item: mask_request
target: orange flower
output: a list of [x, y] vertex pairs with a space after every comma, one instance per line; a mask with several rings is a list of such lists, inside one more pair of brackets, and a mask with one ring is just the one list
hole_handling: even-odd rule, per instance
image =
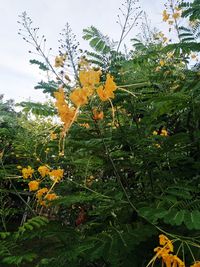
[[87, 92], [87, 91], [81, 88], [78, 88], [74, 90], [73, 91], [70, 95], [70, 99], [73, 103], [74, 104], [78, 107], [79, 107], [88, 103]]
[[103, 87], [104, 86], [100, 86], [99, 88], [98, 86], [97, 93], [99, 97], [102, 101], [106, 101], [110, 99], [110, 98], [114, 98], [114, 96], [113, 92], [106, 91]]
[[47, 166], [40, 166], [38, 169], [38, 171], [42, 177], [43, 178], [47, 175], [49, 174], [50, 170]]
[[51, 201], [56, 199], [59, 197], [54, 193], [49, 193], [51, 194], [47, 194], [45, 197], [45, 199], [48, 199], [46, 200]]
[[92, 69], [88, 70], [82, 70], [79, 72], [79, 76], [80, 82], [83, 87], [93, 87], [100, 82], [101, 71], [96, 71]]
[[104, 115], [103, 111], [99, 112], [98, 113], [97, 109], [94, 109], [93, 112], [93, 119], [96, 120], [102, 120], [104, 116]]
[[107, 73], [106, 81], [104, 87], [103, 86], [99, 86], [97, 90], [97, 93], [102, 101], [106, 101], [110, 99], [110, 98], [114, 98], [114, 93], [113, 93], [117, 88], [117, 87], [114, 81], [113, 82], [113, 77], [108, 74]]
[[40, 199], [43, 195], [44, 194], [48, 192], [48, 190], [45, 186], [44, 188], [41, 188], [41, 189], [37, 191], [36, 196], [37, 199]]
[[82, 123], [81, 125], [81, 123], [78, 125], [87, 129], [91, 127], [90, 126], [88, 123]]
[[64, 174], [64, 170], [62, 169], [56, 169], [58, 170], [53, 170], [50, 172], [49, 173], [50, 178], [54, 181], [58, 182], [62, 179]]
[[35, 180], [28, 183], [29, 189], [29, 191], [37, 191], [39, 187], [39, 182]]
[[69, 129], [76, 118], [76, 109], [72, 107], [69, 107], [65, 100], [65, 96], [63, 88], [61, 88], [57, 91], [59, 92], [55, 92], [54, 95], [56, 99], [56, 101], [55, 105], [58, 109], [58, 112], [61, 120], [64, 124], [64, 133]]
[[193, 265], [190, 266], [192, 267], [200, 267], [200, 261], [196, 261]]

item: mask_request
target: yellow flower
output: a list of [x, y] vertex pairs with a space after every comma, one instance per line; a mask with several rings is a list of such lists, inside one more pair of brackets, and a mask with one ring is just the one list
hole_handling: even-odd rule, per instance
[[46, 200], [51, 201], [56, 199], [59, 197], [54, 193], [49, 193], [51, 194], [47, 194], [45, 197], [45, 199], [48, 199]]
[[76, 118], [76, 109], [74, 108], [69, 107], [65, 100], [65, 96], [63, 88], [61, 88], [57, 91], [59, 92], [55, 92], [54, 95], [56, 99], [56, 101], [55, 105], [58, 109], [58, 112], [61, 120], [64, 124], [64, 134], [70, 128], [73, 122]]
[[113, 82], [113, 77], [109, 74], [107, 74], [106, 81], [104, 86], [99, 86], [97, 90], [97, 93], [100, 98], [102, 101], [106, 101], [110, 99], [110, 98], [114, 98], [114, 93], [113, 93], [117, 88], [117, 87], [114, 81]]
[[190, 266], [192, 267], [200, 267], [200, 261], [196, 261], [193, 265]]
[[96, 120], [101, 120], [104, 118], [104, 114], [103, 111], [98, 112], [97, 109], [93, 109], [93, 119]]
[[100, 70], [96, 71], [92, 69], [88, 70], [82, 70], [79, 72], [79, 76], [80, 82], [83, 87], [93, 87], [99, 83], [100, 82], [100, 78], [101, 74], [102, 74]]
[[53, 132], [50, 132], [50, 140], [54, 140], [57, 139], [57, 134]]
[[168, 136], [168, 131], [164, 129], [162, 129], [161, 132], [157, 131], [153, 131], [153, 135], [159, 135], [164, 136]]
[[169, 40], [168, 39], [167, 37], [163, 37], [163, 43], [165, 43]]
[[175, 255], [173, 255], [173, 260], [172, 258], [173, 262], [173, 266], [181, 267], [185, 267], [185, 263], [178, 257]]
[[29, 191], [37, 191], [39, 187], [39, 182], [35, 180], [28, 183], [29, 189]]
[[106, 101], [110, 99], [110, 98], [114, 98], [114, 96], [113, 92], [106, 91], [103, 87], [104, 86], [100, 86], [99, 88], [98, 86], [97, 93], [99, 97], [102, 101]]
[[90, 125], [87, 123], [78, 124], [81, 125], [79, 126], [86, 128], [86, 129], [90, 128]]
[[61, 56], [56, 56], [55, 61], [55, 65], [53, 66], [58, 67], [62, 67], [64, 63], [64, 58]]
[[168, 14], [166, 10], [164, 10], [162, 15], [163, 17], [163, 21], [165, 21], [165, 22], [169, 19], [170, 15], [171, 14]]
[[40, 199], [39, 203], [41, 206], [46, 207], [48, 206], [46, 202], [47, 201], [41, 200]]
[[56, 169], [58, 170], [53, 170], [50, 172], [49, 173], [50, 178], [54, 181], [58, 182], [62, 179], [64, 174], [64, 170], [62, 169]]
[[180, 12], [176, 12], [171, 16], [175, 19], [177, 19], [181, 17], [181, 16]]
[[159, 63], [162, 68], [165, 64], [165, 61], [161, 59], [159, 62]]
[[86, 179], [85, 184], [87, 187], [90, 187], [92, 184], [95, 178], [92, 174], [91, 176], [90, 176]]
[[36, 196], [37, 199], [40, 199], [44, 194], [48, 192], [48, 190], [45, 186], [44, 188], [41, 188], [41, 189], [37, 191]]
[[32, 178], [33, 172], [34, 174], [34, 169], [32, 169], [29, 165], [27, 168], [23, 168], [22, 171], [22, 175], [24, 179], [31, 178]]
[[40, 166], [38, 169], [38, 171], [42, 177], [43, 178], [47, 175], [49, 174], [50, 170], [47, 166]]
[[168, 136], [168, 134], [167, 130], [163, 129], [162, 128], [160, 135], [163, 136]]
[[173, 20], [169, 20], [168, 23], [169, 25], [173, 25], [174, 23], [174, 21]]
[[73, 103], [74, 104], [78, 107], [79, 107], [88, 103], [87, 93], [85, 89], [84, 91], [84, 88], [78, 88], [74, 90], [73, 91], [70, 95], [70, 99]]

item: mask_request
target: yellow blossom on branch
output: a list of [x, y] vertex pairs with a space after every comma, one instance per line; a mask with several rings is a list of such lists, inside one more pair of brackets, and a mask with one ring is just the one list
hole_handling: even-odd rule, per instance
[[76, 118], [77, 111], [75, 108], [71, 107], [67, 104], [65, 100], [65, 96], [63, 88], [61, 88], [56, 92], [54, 94], [56, 101], [55, 106], [57, 107], [60, 118], [64, 125], [64, 134], [67, 132]]
[[31, 178], [32, 178], [33, 172], [34, 174], [34, 169], [32, 169], [29, 165], [27, 168], [23, 168], [22, 171], [22, 175], [24, 179]]
[[168, 131], [164, 129], [162, 129], [160, 135], [163, 136], [168, 136]]
[[39, 187], [39, 182], [35, 180], [28, 183], [29, 189], [29, 191], [37, 191]]
[[164, 22], [165, 20], [165, 22], [169, 19], [170, 15], [171, 14], [168, 14], [166, 10], [164, 10], [162, 15], [163, 19]]
[[64, 63], [64, 62], [66, 59], [66, 55], [61, 55], [63, 56], [56, 56], [55, 61], [55, 65], [53, 65], [57, 68], [58, 67], [63, 67]]
[[76, 88], [70, 95], [70, 99], [75, 106], [79, 107], [84, 105], [88, 103], [87, 92], [88, 91], [84, 90], [84, 88]]
[[103, 111], [99, 111], [101, 112], [97, 111], [97, 109], [93, 109], [93, 119], [96, 120], [102, 120], [104, 118], [104, 114]]
[[57, 139], [57, 134], [53, 132], [50, 132], [50, 140], [52, 140], [53, 142], [53, 140]]
[[63, 177], [64, 173], [64, 170], [62, 169], [56, 169], [58, 170], [53, 170], [50, 172], [49, 173], [50, 178], [55, 182], [59, 182]]
[[39, 199], [46, 193], [48, 192], [48, 188], [44, 187], [44, 188], [39, 189], [36, 194], [36, 198]]
[[175, 19], [177, 19], [181, 17], [181, 13], [180, 12], [176, 12], [171, 16]]
[[100, 82], [100, 78], [101, 74], [102, 74], [100, 70], [96, 71], [92, 69], [88, 69], [90, 70], [82, 70], [79, 72], [79, 76], [80, 82], [82, 87], [93, 87], [99, 83]]
[[42, 177], [43, 178], [47, 175], [49, 174], [50, 170], [47, 166], [40, 166], [38, 169], [38, 171]]
[[91, 126], [87, 123], [81, 123], [78, 125], [87, 129], [91, 128], [89, 127]]
[[165, 61], [161, 59], [159, 62], [159, 63], [162, 68], [165, 64]]
[[155, 248], [154, 250], [156, 253], [155, 257], [151, 260], [147, 266], [149, 266], [152, 262], [152, 266], [157, 258], [160, 259], [162, 259], [162, 266], [169, 267], [185, 267], [185, 263], [176, 255], [173, 255], [174, 247], [171, 240], [166, 236], [162, 234], [160, 235], [159, 236], [159, 241], [160, 247]]
[[107, 74], [106, 81], [104, 86], [100, 86], [97, 90], [97, 93], [100, 98], [102, 101], [106, 101], [110, 99], [110, 98], [114, 98], [114, 92], [117, 88], [117, 87], [114, 81], [113, 82], [113, 77], [109, 74]]
[[190, 266], [192, 267], [200, 267], [200, 261], [196, 261], [193, 265]]
[[49, 193], [51, 194], [47, 194], [45, 197], [46, 200], [51, 201], [56, 199], [59, 197], [54, 193]]
[[55, 65], [53, 66], [58, 67], [64, 66], [63, 65], [63, 59], [60, 57], [56, 56], [55, 61]]

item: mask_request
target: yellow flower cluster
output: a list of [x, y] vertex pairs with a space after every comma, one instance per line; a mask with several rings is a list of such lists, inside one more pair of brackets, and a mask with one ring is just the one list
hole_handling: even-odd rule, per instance
[[[59, 169], [51, 170], [47, 165], [43, 165], [39, 167], [38, 166], [38, 171], [42, 178], [45, 178], [47, 175], [53, 182], [53, 183], [50, 189], [46, 188], [46, 187], [39, 189], [40, 185], [42, 182], [41, 180], [33, 180], [28, 183], [29, 191], [36, 191], [35, 195], [37, 200], [40, 205], [46, 206], [49, 204], [45, 201], [51, 201], [59, 197], [54, 193], [50, 193], [55, 185], [57, 183], [63, 178], [64, 174], [64, 170], [63, 169]], [[32, 178], [33, 172], [34, 174], [34, 169], [33, 169], [29, 166], [26, 168], [22, 168], [21, 172], [24, 179]]]
[[63, 178], [64, 172], [64, 170], [62, 169], [56, 169], [58, 170], [53, 170], [49, 172], [49, 175], [52, 181], [53, 180], [54, 182], [58, 182]]
[[[56, 99], [55, 106], [57, 107], [60, 118], [64, 125], [63, 136], [65, 136], [65, 134], [69, 129], [73, 123], [76, 119], [79, 108], [89, 103], [89, 98], [95, 94], [95, 91], [99, 97], [103, 101], [110, 101], [114, 96], [114, 91], [118, 88], [114, 81], [113, 77], [109, 74], [107, 74], [105, 84], [100, 86], [100, 79], [102, 72], [98, 70], [93, 69], [86, 60], [82, 60], [78, 67], [80, 67], [79, 74], [79, 80], [80, 86], [75, 88], [69, 95], [69, 99], [73, 104], [76, 108], [69, 106], [65, 99], [65, 94], [63, 88], [59, 88], [59, 90], [53, 94]], [[99, 112], [99, 113], [95, 111], [93, 115], [94, 120], [99, 120], [103, 119], [103, 112]]]
[[87, 129], [91, 128], [89, 127], [91, 126], [87, 123], [81, 123], [78, 125]]
[[154, 38], [161, 41], [163, 44], [167, 42], [168, 40], [168, 39], [164, 34], [164, 33], [160, 31], [161, 32], [159, 32], [155, 34], [154, 33]]
[[192, 267], [200, 267], [200, 261], [196, 261], [193, 265], [190, 266]]
[[88, 177], [87, 178], [85, 182], [85, 184], [88, 188], [89, 187], [93, 184], [93, 182], [95, 179], [96, 178], [92, 175]]
[[49, 174], [50, 170], [47, 166], [40, 166], [38, 169], [38, 171], [42, 177], [43, 178], [47, 175]]
[[32, 169], [29, 165], [27, 168], [23, 168], [22, 171], [22, 175], [24, 179], [32, 178], [33, 172], [34, 174], [34, 169]]
[[185, 263], [176, 255], [174, 255], [172, 254], [174, 249], [173, 246], [172, 241], [168, 239], [165, 235], [161, 234], [159, 237], [159, 241], [160, 247], [155, 248], [154, 250], [156, 253], [155, 259], [157, 258], [161, 258], [162, 260], [162, 266], [171, 267], [185, 267]]
[[55, 65], [53, 66], [57, 67], [55, 68], [62, 67], [64, 66], [64, 62], [66, 59], [66, 55], [62, 55], [60, 56], [56, 56], [55, 61]]
[[88, 66], [88, 64], [84, 63], [86, 64], [81, 66], [83, 66], [83, 69], [79, 71], [79, 79], [81, 87], [74, 89], [70, 95], [70, 99], [75, 106], [79, 107], [84, 105], [88, 103], [88, 98], [92, 96], [93, 95], [95, 91], [95, 87], [99, 84], [100, 80], [101, 72], [100, 70], [96, 71]]
[[29, 185], [29, 191], [37, 191], [39, 187], [39, 181], [34, 180], [34, 181], [29, 182], [28, 187]]
[[57, 134], [51, 131], [50, 134], [50, 140], [52, 141], [56, 139], [57, 139]]
[[56, 199], [59, 197], [54, 193], [50, 193], [46, 195], [45, 198], [46, 200], [51, 201]]
[[114, 98], [114, 92], [117, 88], [117, 87], [114, 81], [113, 82], [113, 77], [108, 74], [107, 73], [106, 81], [104, 86], [101, 86], [97, 89], [97, 93], [100, 98], [102, 101], [106, 101], [112, 98]]
[[59, 197], [54, 193], [49, 193], [48, 189], [45, 187], [37, 191], [36, 196], [38, 203], [42, 206], [47, 207], [49, 204], [45, 201], [48, 200], [46, 201], [51, 201], [56, 199]]
[[104, 118], [104, 114], [103, 111], [97, 111], [97, 109], [93, 109], [93, 119], [96, 120], [102, 120]]
[[160, 132], [158, 131], [153, 131], [153, 135], [155, 135], [166, 136], [164, 137], [168, 136], [168, 131], [164, 129], [163, 128]]
[[56, 100], [55, 106], [57, 107], [60, 118], [64, 125], [64, 134], [69, 129], [73, 122], [76, 118], [76, 109], [72, 107], [69, 107], [65, 100], [65, 96], [63, 88], [60, 88], [59, 91], [54, 93]]
[[48, 192], [48, 188], [44, 187], [44, 188], [39, 189], [36, 194], [36, 197], [39, 201], [41, 199], [44, 194]]
[[165, 22], [169, 19], [170, 15], [171, 14], [168, 14], [166, 10], [164, 10], [162, 15], [163, 19], [164, 22], [165, 20]]
[[168, 22], [171, 26], [174, 22], [175, 21], [181, 17], [181, 9], [180, 9], [177, 7], [173, 7], [173, 11], [171, 15], [170, 16], [170, 12], [169, 14], [166, 9], [164, 10], [162, 14], [162, 18], [164, 22]]

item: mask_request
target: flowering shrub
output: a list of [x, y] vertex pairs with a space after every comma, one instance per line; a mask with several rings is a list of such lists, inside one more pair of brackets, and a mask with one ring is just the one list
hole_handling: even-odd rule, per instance
[[[84, 39], [88, 40], [94, 51], [85, 53], [80, 49], [68, 24], [61, 35], [59, 54], [51, 59], [42, 49], [42, 43], [46, 42], [44, 36], [38, 44], [37, 28], [32, 28], [32, 22], [24, 12], [21, 17], [26, 39], [30, 38], [38, 53], [44, 57], [44, 63], [33, 59], [31, 64], [37, 64], [44, 72], [48, 72], [48, 82], [41, 81], [35, 88], [41, 89], [53, 98], [46, 104], [21, 102], [23, 110], [18, 116], [19, 127], [14, 137], [7, 146], [3, 138], [0, 157], [3, 169], [0, 173], [4, 191], [1, 200], [1, 217], [3, 224], [1, 228], [0, 263], [6, 266], [74, 266], [121, 267], [136, 266], [199, 267], [199, 235], [200, 226], [199, 169], [200, 164], [199, 147], [200, 122], [199, 111], [199, 72], [197, 66], [193, 68], [188, 67], [193, 54], [198, 58], [199, 42], [182, 42], [183, 36], [180, 27], [184, 16], [192, 21], [194, 13], [197, 18], [196, 2], [185, 5], [169, 0], [163, 12], [163, 21], [169, 24], [169, 32], [175, 29], [179, 42], [170, 44], [170, 39], [162, 32], [151, 30], [148, 25], [142, 25], [145, 34], [147, 28], [150, 36], [140, 35], [137, 40], [133, 40], [133, 49], [127, 54], [120, 48], [127, 32], [135, 26], [134, 22], [143, 17], [139, 7], [133, 9], [138, 1], [125, 1], [124, 25], [118, 45], [93, 27], [84, 30]], [[130, 17], [134, 9], [136, 11], [135, 20]], [[9, 213], [5, 207], [5, 203], [9, 203]], [[155, 246], [159, 237], [159, 247]]]

